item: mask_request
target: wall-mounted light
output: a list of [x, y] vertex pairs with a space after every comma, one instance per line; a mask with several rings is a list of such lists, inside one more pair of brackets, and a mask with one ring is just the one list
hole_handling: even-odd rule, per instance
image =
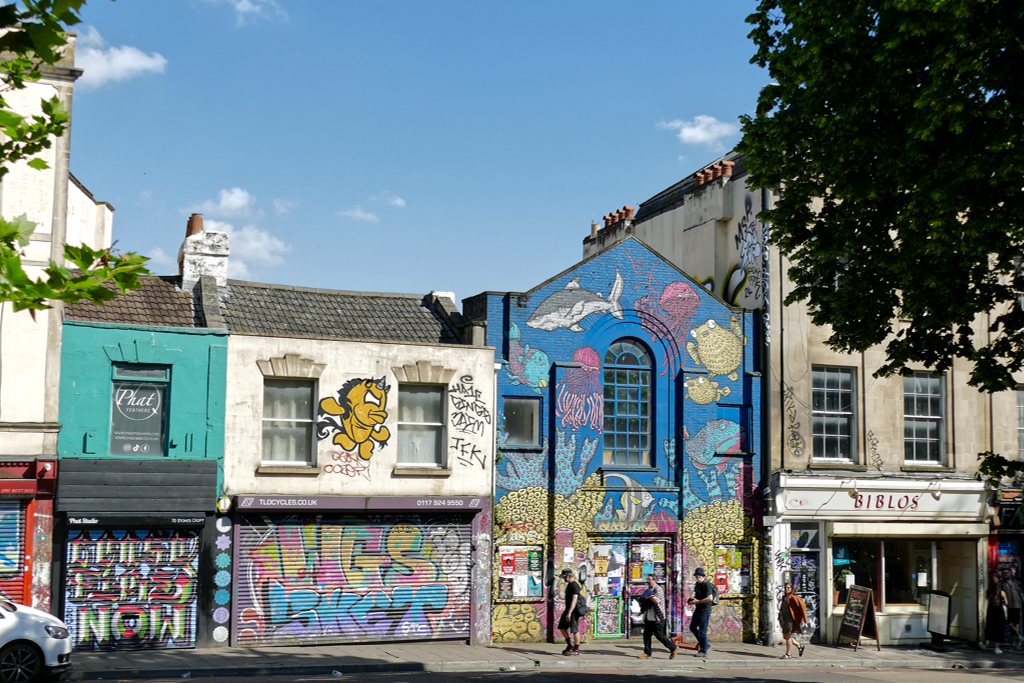
[[857, 481], [855, 478], [853, 481], [853, 488], [849, 492], [849, 497], [856, 499], [860, 495], [857, 486]]
[[52, 464], [48, 462], [43, 464], [43, 470], [47, 472], [48, 472], [52, 470]]
[[942, 493], [941, 488], [941, 481], [938, 481], [936, 490], [931, 492], [933, 498], [937, 500], [941, 498]]
[[216, 506], [217, 511], [223, 514], [225, 514], [231, 510], [232, 504], [231, 498], [225, 496], [218, 499]]

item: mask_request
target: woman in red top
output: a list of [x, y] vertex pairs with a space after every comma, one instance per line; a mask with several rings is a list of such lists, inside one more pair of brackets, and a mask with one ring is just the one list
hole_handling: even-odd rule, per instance
[[779, 659], [790, 659], [792, 645], [796, 645], [800, 657], [803, 655], [804, 647], [794, 639], [792, 635], [802, 633], [801, 625], [807, 621], [807, 614], [806, 605], [802, 598], [793, 593], [792, 584], [788, 582], [784, 584], [784, 595], [780, 602], [778, 618], [783, 633], [783, 637], [786, 647], [786, 652]]

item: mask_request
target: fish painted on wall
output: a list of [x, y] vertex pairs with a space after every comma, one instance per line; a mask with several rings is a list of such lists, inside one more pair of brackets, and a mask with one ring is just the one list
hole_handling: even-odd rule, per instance
[[572, 279], [562, 290], [555, 292], [542, 301], [527, 321], [528, 326], [546, 331], [553, 331], [560, 328], [566, 328], [574, 332], [583, 332], [580, 322], [589, 315], [609, 313], [620, 320], [623, 316], [623, 308], [620, 301], [624, 288], [624, 281], [617, 267], [616, 273], [609, 296], [606, 300], [601, 293], [585, 289], [580, 285], [579, 276]]
[[390, 432], [383, 424], [387, 418], [387, 395], [390, 388], [383, 376], [379, 380], [358, 378], [346, 382], [338, 392], [337, 398], [329, 397], [322, 399], [319, 404], [317, 428], [317, 436], [320, 441], [334, 434], [332, 442], [348, 452], [356, 450], [362, 460], [370, 460], [376, 445], [383, 449], [390, 437]]
[[521, 331], [517, 324], [512, 322], [509, 329], [509, 359], [506, 366], [510, 383], [514, 385], [528, 386], [538, 394], [542, 393], [541, 389], [547, 386], [550, 373], [550, 361], [548, 355], [543, 350], [530, 348], [529, 344], [523, 344]]
[[717, 401], [731, 393], [731, 390], [729, 386], [720, 387], [719, 383], [703, 377], [691, 377], [683, 383], [685, 390], [685, 397], [689, 398], [695, 403], [701, 405], [707, 405]]
[[737, 370], [742, 361], [743, 349], [747, 342], [738, 318], [732, 316], [727, 330], [712, 319], [691, 330], [692, 341], [687, 342], [686, 348], [695, 363], [702, 365], [708, 370], [708, 380], [718, 376], [726, 376], [733, 381], [740, 379]]
[[737, 423], [731, 420], [717, 419], [708, 422], [694, 437], [690, 437], [684, 425], [683, 440], [685, 452], [695, 467], [702, 469], [712, 466], [722, 470], [726, 463], [726, 459], [721, 456], [735, 454], [740, 452], [744, 436], [744, 429]]

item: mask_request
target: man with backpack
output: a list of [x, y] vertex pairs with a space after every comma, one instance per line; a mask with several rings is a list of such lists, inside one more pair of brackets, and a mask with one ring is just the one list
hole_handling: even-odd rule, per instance
[[690, 630], [696, 638], [699, 650], [695, 657], [707, 657], [710, 646], [707, 637], [707, 630], [712, 607], [717, 601], [717, 591], [712, 583], [708, 582], [703, 568], [697, 568], [694, 573], [695, 581], [693, 593], [686, 603], [696, 606], [691, 619]]

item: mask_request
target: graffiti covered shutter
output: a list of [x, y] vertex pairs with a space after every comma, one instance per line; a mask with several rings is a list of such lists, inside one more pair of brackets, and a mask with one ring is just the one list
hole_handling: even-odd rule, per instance
[[25, 585], [24, 532], [25, 528], [24, 511], [24, 502], [20, 500], [0, 500], [0, 592], [5, 597], [20, 604], [25, 601]]
[[68, 626], [74, 647], [79, 650], [97, 650], [195, 647], [199, 531], [185, 529], [163, 530], [85, 530], [73, 529], [68, 531], [64, 620]]
[[471, 525], [465, 517], [450, 515], [379, 516], [372, 519], [325, 515], [274, 517], [251, 515], [244, 518], [240, 530], [237, 585], [238, 645], [357, 642], [391, 640], [456, 639], [470, 637], [471, 553]]

